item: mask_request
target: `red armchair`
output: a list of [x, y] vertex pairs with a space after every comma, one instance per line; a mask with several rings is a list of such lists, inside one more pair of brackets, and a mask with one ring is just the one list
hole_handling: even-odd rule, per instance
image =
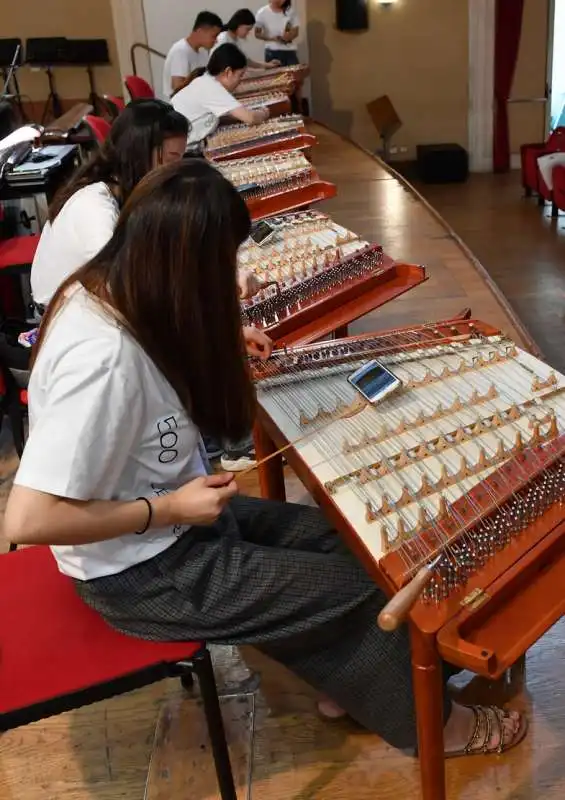
[[[550, 135], [546, 143], [522, 144], [521, 151], [522, 183], [526, 196], [537, 195], [541, 206], [547, 201], [553, 202], [552, 192], [543, 180], [539, 172], [537, 161], [539, 157], [555, 152], [565, 152], [565, 127], [556, 127]], [[555, 205], [553, 211], [556, 216]]]
[[552, 175], [553, 179], [553, 202], [554, 208], [565, 212], [565, 166], [559, 165], [554, 167]]

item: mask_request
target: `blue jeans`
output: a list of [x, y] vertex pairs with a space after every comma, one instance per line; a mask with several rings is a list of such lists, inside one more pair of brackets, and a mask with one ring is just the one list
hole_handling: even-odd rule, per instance
[[298, 55], [296, 50], [282, 50], [266, 48], [265, 53], [265, 61], [270, 62], [276, 60], [280, 62], [281, 66], [288, 67], [298, 65], [299, 63]]

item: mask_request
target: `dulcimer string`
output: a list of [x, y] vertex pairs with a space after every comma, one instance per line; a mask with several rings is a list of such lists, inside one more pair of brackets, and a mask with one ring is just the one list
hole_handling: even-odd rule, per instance
[[[240, 473], [240, 476], [247, 474], [258, 468], [308, 438], [314, 435], [319, 435], [320, 440], [324, 440], [324, 445], [333, 444], [327, 435], [323, 433], [324, 429], [330, 425], [334, 424], [345, 418], [351, 418], [353, 415], [350, 409], [345, 409], [345, 411], [339, 414], [331, 416], [322, 426], [317, 426], [302, 436], [287, 444], [262, 459], [253, 466]], [[382, 344], [387, 344], [392, 338], [395, 348], [385, 347], [385, 351], [398, 350], [399, 346], [410, 344], [421, 344], [432, 345], [433, 351], [433, 340], [422, 338], [422, 329], [415, 331], [401, 331], [401, 337], [397, 335], [376, 338], [375, 343], [381, 345], [381, 355], [383, 349]], [[454, 517], [454, 521], [458, 522], [459, 532], [469, 525], [452, 509], [449, 509], [449, 513]], [[438, 346], [442, 345], [444, 349], [448, 349], [458, 356], [461, 356], [461, 350], [454, 347], [444, 340], [441, 342], [437, 342]], [[296, 368], [287, 363], [284, 370], [287, 374], [302, 373], [301, 365], [297, 363]], [[350, 359], [364, 355], [362, 352], [356, 353], [355, 346], [348, 346], [349, 354]], [[445, 547], [449, 549], [449, 538], [454, 538], [454, 536], [448, 537], [444, 531], [441, 531], [441, 539], [443, 539]], [[496, 496], [492, 491], [487, 482], [486, 487], [490, 493], [493, 501], [495, 501], [495, 507], [500, 506], [496, 501]], [[413, 496], [413, 489], [406, 484], [405, 487], [407, 494], [417, 501], [417, 497]], [[481, 516], [481, 509], [474, 503], [477, 521]], [[442, 363], [444, 360], [438, 357], [437, 352], [435, 354], [431, 353], [428, 357], [434, 357]], [[420, 472], [425, 476], [425, 472], [421, 465], [415, 465]], [[382, 461], [388, 461], [389, 468], [394, 466], [385, 456]], [[422, 557], [426, 560], [430, 554], [422, 553]], [[360, 350], [364, 349], [365, 342], [360, 342]], [[483, 343], [491, 347], [490, 343], [483, 338]], [[437, 524], [433, 525], [431, 518], [427, 521], [437, 529]], [[354, 413], [361, 410], [363, 406], [360, 406]], [[362, 493], [369, 498], [367, 491]], [[475, 415], [478, 422], [480, 415]], [[399, 337], [404, 339], [404, 341], [398, 341]], [[326, 462], [320, 462], [320, 464], [325, 463], [331, 459], [326, 459]], [[507, 458], [511, 458], [511, 453], [509, 453]], [[354, 428], [358, 425], [355, 420]], [[323, 362], [318, 365], [324, 367]], [[318, 399], [322, 399], [321, 393]], [[335, 459], [335, 455], [329, 457]], [[528, 475], [523, 475], [527, 479]], [[512, 488], [510, 482], [507, 483]], [[440, 392], [437, 396], [441, 397]], [[462, 457], [465, 458], [465, 452]], [[536, 460], [539, 460], [536, 454]], [[313, 395], [316, 396], [315, 390]], [[330, 342], [327, 346], [331, 346]]]

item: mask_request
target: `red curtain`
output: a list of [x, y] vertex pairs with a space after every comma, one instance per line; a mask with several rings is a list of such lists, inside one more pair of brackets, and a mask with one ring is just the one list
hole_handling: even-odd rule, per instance
[[510, 143], [509, 136], [508, 103], [512, 86], [519, 49], [521, 34], [524, 0], [496, 0], [495, 56], [494, 61], [494, 125], [493, 148], [493, 168], [495, 172], [507, 172], [510, 168]]

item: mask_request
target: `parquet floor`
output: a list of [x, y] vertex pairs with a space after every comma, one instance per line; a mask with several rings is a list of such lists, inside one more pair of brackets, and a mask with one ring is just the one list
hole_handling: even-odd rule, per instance
[[[0, 736], [0, 799], [5, 800], [167, 800], [212, 800], [218, 796], [198, 700], [184, 694], [176, 681], [170, 681]], [[391, 750], [374, 736], [321, 722], [314, 712], [314, 696], [309, 688], [247, 647], [240, 654], [229, 648], [217, 648], [214, 654], [221, 691], [228, 694], [251, 687], [259, 674], [262, 682], [257, 693], [252, 796], [256, 800], [403, 800], [418, 797], [417, 763]], [[470, 305], [475, 314], [504, 328], [519, 339], [521, 335], [454, 235], [401, 184], [368, 156], [319, 128], [320, 143], [314, 158], [321, 175], [338, 183], [339, 195], [325, 206], [340, 222], [381, 243], [396, 257], [428, 265], [431, 279], [423, 286], [356, 324], [354, 330], [368, 330], [447, 317]], [[517, 178], [513, 176], [477, 176], [462, 186], [424, 187], [426, 195], [470, 246], [501, 287], [551, 361], [565, 370], [565, 357], [559, 343], [565, 339], [562, 305], [565, 289], [563, 222], [550, 222], [533, 203], [521, 200]], [[565, 649], [565, 627], [560, 623], [528, 655], [525, 686], [488, 686], [476, 680], [464, 690], [472, 700], [512, 697], [517, 705], [530, 709], [531, 729], [525, 744], [508, 756], [454, 760], [447, 767], [450, 800], [561, 800], [565, 795], [565, 677], [562, 666]], [[241, 799], [246, 798], [251, 704], [249, 698], [224, 700], [224, 710]], [[0, 510], [4, 504], [17, 463], [5, 429], [0, 438]], [[303, 488], [288, 475], [289, 499], [307, 501]], [[470, 675], [461, 675], [455, 691], [469, 682]], [[253, 479], [241, 489], [256, 494]]]

